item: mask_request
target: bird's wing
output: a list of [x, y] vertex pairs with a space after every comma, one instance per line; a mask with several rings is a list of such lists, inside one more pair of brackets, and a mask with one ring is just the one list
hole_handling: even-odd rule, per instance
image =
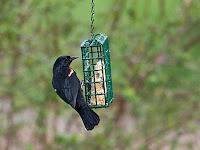
[[64, 93], [66, 98], [71, 106], [74, 108], [75, 108], [77, 96], [78, 94], [78, 90], [80, 85], [79, 85], [80, 83], [75, 73], [74, 72], [71, 76], [66, 78], [65, 81], [65, 82], [63, 90]]
[[59, 80], [61, 79], [59, 79], [54, 76], [53, 75], [52, 84], [55, 91], [60, 97], [62, 99], [67, 103], [68, 103], [66, 100], [65, 94], [64, 93], [62, 89], [62, 85], [63, 87], [62, 83], [63, 82]]
[[53, 78], [52, 82], [54, 89], [61, 99], [63, 99], [66, 103], [70, 104], [74, 109], [75, 107], [76, 100], [76, 96], [71, 94], [74, 92], [70, 92], [73, 90], [69, 88], [71, 88], [71, 87], [69, 83], [69, 78], [63, 79], [64, 78], [54, 77]]
[[80, 82], [76, 75], [75, 70], [74, 73], [69, 76], [68, 76], [65, 78], [60, 77], [56, 76], [53, 77], [52, 83], [54, 88], [56, 92], [60, 97], [61, 98], [67, 103], [69, 104], [74, 108], [75, 108], [77, 96], [78, 94], [78, 90], [80, 87]]

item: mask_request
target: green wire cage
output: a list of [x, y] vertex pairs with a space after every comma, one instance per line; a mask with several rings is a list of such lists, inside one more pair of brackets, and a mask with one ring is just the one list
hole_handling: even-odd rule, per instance
[[85, 40], [81, 45], [82, 56], [83, 68], [84, 77], [85, 93], [86, 101], [91, 108], [104, 108], [108, 107], [113, 100], [113, 94], [112, 83], [111, 72], [110, 55], [109, 44], [107, 36], [103, 34], [96, 34], [93, 39]]

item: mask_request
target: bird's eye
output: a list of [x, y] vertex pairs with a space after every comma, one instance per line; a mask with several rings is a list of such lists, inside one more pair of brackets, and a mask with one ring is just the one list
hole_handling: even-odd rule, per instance
[[66, 59], [69, 60], [70, 60], [71, 57], [69, 56], [68, 55]]

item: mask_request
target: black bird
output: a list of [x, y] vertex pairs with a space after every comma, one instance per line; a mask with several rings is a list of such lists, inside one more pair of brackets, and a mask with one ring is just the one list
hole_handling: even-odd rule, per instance
[[81, 85], [79, 80], [77, 76], [75, 71], [71, 68], [70, 67], [71, 62], [78, 57], [66, 56], [60, 56], [56, 61], [54, 64], [53, 69], [53, 75], [52, 84], [54, 89], [61, 99], [62, 99], [67, 103], [71, 105], [79, 114], [81, 117], [86, 129], [88, 130], [92, 130], [98, 124], [100, 120], [99, 117], [87, 104], [82, 93]]

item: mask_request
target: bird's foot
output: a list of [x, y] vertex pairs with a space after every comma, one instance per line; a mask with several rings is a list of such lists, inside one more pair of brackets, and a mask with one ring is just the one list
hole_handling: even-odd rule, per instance
[[83, 92], [83, 90], [84, 80], [82, 80], [81, 83], [81, 88]]

